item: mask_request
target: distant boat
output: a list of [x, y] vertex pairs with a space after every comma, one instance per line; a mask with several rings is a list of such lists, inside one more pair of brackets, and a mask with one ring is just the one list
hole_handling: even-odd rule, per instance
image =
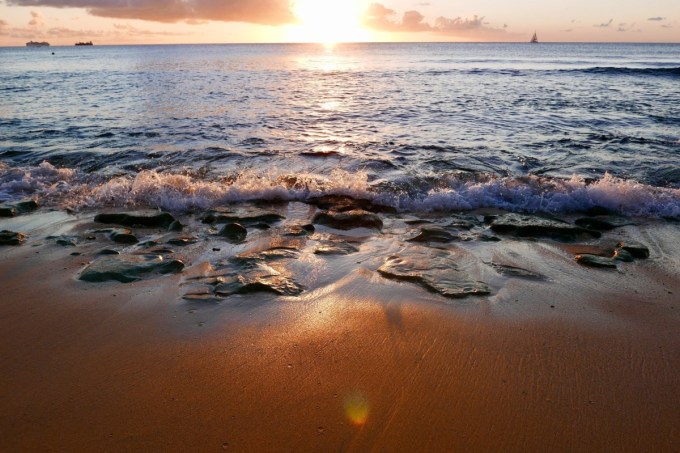
[[532, 37], [530, 41], [530, 43], [538, 43], [538, 40], [536, 32], [535, 32]]
[[87, 41], [89, 42], [79, 42], [75, 43], [75, 46], [91, 46], [93, 45], [92, 41]]
[[38, 42], [30, 41], [26, 43], [26, 47], [47, 47], [51, 45], [47, 42]]

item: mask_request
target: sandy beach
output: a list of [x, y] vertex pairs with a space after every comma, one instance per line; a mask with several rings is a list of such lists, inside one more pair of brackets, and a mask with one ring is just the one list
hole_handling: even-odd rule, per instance
[[[92, 212], [72, 215], [59, 211], [42, 210], [2, 221], [2, 229], [27, 232], [28, 238], [22, 246], [0, 247], [0, 389], [0, 451], [513, 451], [678, 451], [680, 444], [680, 341], [676, 332], [680, 323], [679, 224], [655, 219], [620, 227], [599, 239], [565, 242], [502, 236], [500, 241], [417, 245], [456, 254], [457, 261], [473, 279], [488, 283], [489, 294], [450, 299], [410, 281], [391, 280], [378, 273], [388, 257], [411, 249], [407, 240], [420, 227], [403, 225], [397, 215], [381, 214], [386, 227], [369, 235], [366, 228], [343, 232], [357, 243], [356, 253], [322, 256], [300, 249], [294, 260], [282, 261], [305, 289], [297, 295], [277, 295], [264, 292], [198, 297], [193, 285], [216, 270], [216, 259], [262, 242], [272, 231], [257, 232], [240, 246], [199, 234], [207, 227], [188, 217], [183, 235], [199, 237], [198, 241], [172, 253], [187, 265], [181, 272], [154, 276], [130, 283], [82, 281], [78, 278], [106, 244], [99, 233], [84, 240], [97, 226]], [[649, 246], [649, 259], [620, 263], [616, 269], [590, 268], [575, 262], [574, 254], [597, 251], [613, 241], [632, 237]], [[311, 218], [314, 208], [293, 203], [276, 209], [287, 217]], [[161, 242], [169, 233], [156, 229], [134, 228], [137, 237]], [[490, 262], [532, 271], [524, 276], [503, 273], [485, 264]], [[57, 245], [53, 236], [82, 238], [75, 246]], [[308, 244], [333, 231], [318, 226]], [[124, 254], [140, 245], [114, 246]]]

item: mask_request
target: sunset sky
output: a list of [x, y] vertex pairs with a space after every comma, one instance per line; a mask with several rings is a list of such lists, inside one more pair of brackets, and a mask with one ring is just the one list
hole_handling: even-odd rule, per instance
[[0, 0], [0, 46], [22, 46], [29, 40], [47, 40], [53, 45], [72, 45], [75, 41], [91, 40], [99, 44], [275, 42], [411, 41], [527, 41], [535, 30], [543, 41], [680, 42], [680, 1], [676, 0], [573, 0], [561, 2], [538, 0], [416, 1], [408, 0], [246, 0]]

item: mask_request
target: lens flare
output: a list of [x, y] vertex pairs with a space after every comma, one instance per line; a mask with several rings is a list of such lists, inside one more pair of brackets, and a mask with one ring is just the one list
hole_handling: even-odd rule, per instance
[[352, 393], [347, 396], [344, 401], [344, 408], [346, 416], [351, 423], [357, 426], [363, 426], [366, 422], [368, 418], [370, 410], [369, 402], [365, 396], [359, 393]]

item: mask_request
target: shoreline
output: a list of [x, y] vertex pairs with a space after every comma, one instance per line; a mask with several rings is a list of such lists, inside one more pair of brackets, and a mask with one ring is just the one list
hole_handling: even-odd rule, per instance
[[[412, 243], [425, 224], [404, 224], [397, 214], [378, 214], [384, 225], [380, 232], [365, 228], [338, 231], [315, 223], [316, 231], [289, 255], [266, 263], [305, 289], [294, 296], [257, 292], [215, 297], [207, 278], [234, 271], [222, 256], [273, 250], [271, 237], [312, 220], [320, 208], [292, 202], [269, 208], [287, 219], [262, 231], [249, 225], [246, 242], [231, 244], [216, 235], [221, 226], [201, 223], [196, 217], [179, 218], [186, 226], [181, 234], [155, 228], [130, 228], [141, 242], [153, 240], [165, 248], [168, 237], [196, 237], [197, 242], [173, 247], [172, 257], [184, 261], [184, 270], [125, 284], [114, 281], [90, 283], [76, 279], [104, 247], [144, 255], [138, 244], [120, 245], [93, 230], [112, 227], [93, 223], [94, 211], [73, 215], [45, 210], [0, 221], [1, 228], [27, 232], [30, 238], [21, 246], [0, 248], [0, 348], [3, 365], [0, 450], [186, 451], [377, 450], [450, 451], [675, 451], [680, 440], [676, 421], [680, 418], [680, 342], [676, 337], [680, 313], [680, 240], [678, 223], [652, 220], [619, 227], [596, 238], [567, 242], [499, 234], [501, 241], [482, 240]], [[378, 271], [390, 256], [414, 257], [423, 250], [455, 254], [458, 270], [489, 286], [490, 294], [449, 299], [416, 283], [385, 278]], [[648, 245], [650, 258], [617, 264], [617, 270], [584, 267], [574, 261], [574, 254], [600, 250], [624, 237]], [[345, 255], [318, 255], [310, 250], [334, 234], [358, 250]], [[487, 262], [528, 270], [539, 277], [501, 274]], [[59, 245], [47, 236], [78, 237], [75, 247]], [[265, 208], [249, 205], [241, 217]], [[186, 294], [207, 295], [189, 301]], [[459, 234], [476, 234], [476, 226]]]

